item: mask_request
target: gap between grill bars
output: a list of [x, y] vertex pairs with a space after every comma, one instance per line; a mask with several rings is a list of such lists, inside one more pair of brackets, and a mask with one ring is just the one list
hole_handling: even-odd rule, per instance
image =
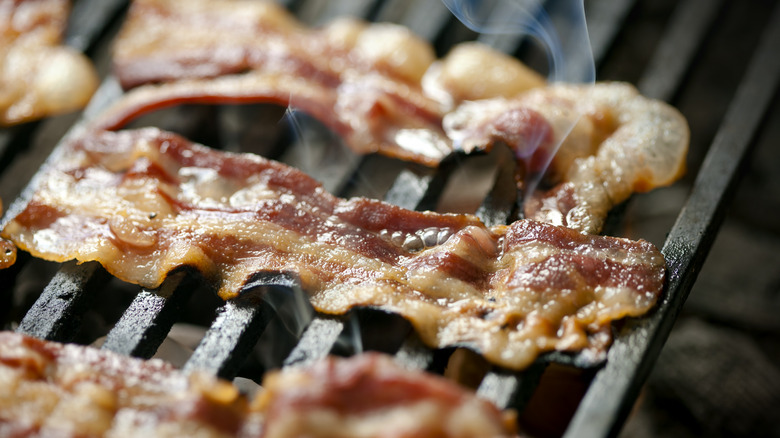
[[[714, 238], [742, 162], [777, 87], [780, 70], [772, 48], [780, 46], [780, 20], [776, 13], [719, 131], [687, 203], [664, 246], [671, 274], [666, 299], [650, 318], [628, 322], [616, 338], [605, 367], [598, 369], [566, 433], [570, 436], [606, 436], [618, 432], [679, 311]], [[243, 359], [275, 315], [271, 307], [305, 298], [292, 277], [260, 274], [238, 299], [225, 303], [185, 369], [204, 368], [229, 379], [237, 375]], [[158, 290], [141, 290], [106, 338], [103, 348], [137, 357], [150, 358], [167, 335], [189, 297], [198, 276], [184, 270], [171, 275]], [[675, 9], [668, 28], [639, 84], [640, 92], [669, 101], [675, 96], [721, 8], [723, 1], [685, 0]], [[44, 339], [68, 341], [93, 296], [106, 284], [107, 275], [98, 265], [65, 263], [19, 326], [19, 331]], [[296, 9], [309, 23], [322, 23], [335, 16], [350, 13], [377, 19], [399, 21], [431, 40], [441, 40], [453, 22], [445, 8], [423, 8], [424, 3], [396, 0], [378, 4], [369, 1], [333, 3], [303, 2]], [[404, 324], [391, 317], [376, 316], [369, 311], [357, 311], [340, 318], [312, 314], [309, 322], [301, 327], [301, 338], [288, 354], [274, 359], [281, 366], [299, 366], [331, 353], [350, 354], [355, 352], [339, 343], [350, 338], [350, 325], [361, 319], [378, 319], [377, 326]], [[487, 369], [476, 391], [499, 405], [522, 411], [549, 365], [586, 368], [594, 365], [581, 358], [551, 353], [520, 374], [498, 369]], [[397, 174], [384, 199], [411, 209], [435, 209], [450, 178], [468, 158], [453, 156], [434, 172], [397, 165]], [[604, 0], [587, 3], [592, 12], [602, 11], [589, 22], [597, 62], [605, 57], [635, 1], [625, 0], [613, 6]], [[412, 368], [441, 372], [452, 351], [433, 351], [423, 346], [408, 326], [386, 348], [400, 362]], [[494, 173], [495, 182], [476, 213], [488, 224], [504, 223], [512, 216], [517, 194], [506, 187], [512, 182], [513, 168], [501, 165]], [[84, 51], [93, 44], [125, 2], [118, 1], [95, 9], [98, 18], [84, 18], [83, 34], [73, 33], [67, 41]], [[328, 173], [325, 183], [330, 189], [346, 196], [360, 183], [356, 176], [372, 165], [376, 157], [352, 158], [333, 175]], [[512, 55], [518, 52], [522, 41], [514, 37], [493, 37], [484, 41]], [[4, 131], [0, 137], [0, 156], [8, 155], [7, 148], [26, 136], [23, 131]], [[95, 101], [115, 99], [119, 90], [110, 78]], [[91, 111], [99, 111], [102, 104], [93, 102]], [[95, 2], [83, 1], [76, 4], [86, 8]], [[507, 153], [497, 147], [494, 155]]]

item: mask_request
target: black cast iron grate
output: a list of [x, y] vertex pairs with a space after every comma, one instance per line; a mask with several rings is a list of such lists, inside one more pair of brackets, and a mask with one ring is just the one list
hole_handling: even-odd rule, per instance
[[[780, 7], [776, 6], [764, 32], [690, 191], [689, 197], [663, 246], [670, 274], [664, 299], [653, 315], [621, 324], [606, 362], [596, 363], [583, 356], [548, 353], [522, 374], [484, 365], [474, 385], [480, 395], [504, 407], [516, 408], [522, 414], [547, 375], [564, 375], [571, 370], [584, 383], [572, 411], [554, 431], [569, 436], [606, 436], [618, 434], [693, 284], [714, 239], [751, 145], [775, 95], [780, 75], [780, 61], [775, 52], [780, 45]], [[388, 352], [406, 366], [442, 373], [454, 350], [434, 351], [423, 346], [405, 320], [366, 308], [341, 317], [318, 315], [312, 311], [287, 324], [300, 335], [287, 348], [267, 360], [274, 366], [299, 366], [330, 354], [351, 355], [365, 348]], [[229, 379], [241, 374], [242, 366], [269, 324], [283, 317], [288, 307], [300, 308], [306, 298], [292, 277], [260, 272], [242, 292], [241, 297], [221, 305], [206, 334], [184, 368], [205, 369]], [[347, 153], [339, 165], [314, 174], [331, 190], [343, 196], [378, 191], [388, 201], [411, 209], [436, 209], [451, 178], [473, 159], [454, 155], [433, 171], [378, 157], [357, 157]], [[698, 60], [699, 53], [730, 4], [722, 0], [685, 0], [670, 9], [667, 25], [637, 83], [642, 94], [673, 102], [686, 84], [687, 75]], [[307, 23], [318, 24], [345, 13], [375, 20], [399, 22], [435, 43], [439, 53], [460, 40], [476, 38], [504, 52], [522, 57], [525, 52], [522, 39], [515, 36], [473, 34], [457, 23], [441, 3], [405, 0], [325, 2], [300, 0], [286, 5]], [[171, 274], [158, 290], [140, 290], [108, 332], [102, 348], [137, 357], [150, 358], [182, 315], [198, 284], [198, 275], [183, 269]], [[75, 264], [71, 262], [63, 264], [19, 323], [17, 331], [44, 339], [66, 341], [73, 340], [83, 316], [98, 294], [110, 294], [110, 276], [96, 263]], [[77, 0], [67, 41], [76, 48], [91, 53], [108, 40], [125, 11], [125, 0]], [[597, 69], [620, 42], [621, 32], [641, 18], [630, 15], [642, 3], [634, 0], [587, 0], [586, 10]], [[510, 165], [498, 165], [492, 175], [494, 181], [476, 211], [487, 224], [499, 224], [511, 219], [517, 200]], [[43, 127], [35, 123], [0, 132], [0, 172], [12, 172], [26, 145]], [[119, 95], [118, 84], [108, 76], [86, 113], [86, 118]], [[294, 144], [265, 151], [295, 166], [301, 155]], [[209, 117], [241, 116], [241, 110], [228, 108], [219, 110], [199, 109]], [[381, 165], [386, 182], [367, 183], [364, 176]], [[11, 290], [18, 267], [3, 277]], [[506, 151], [496, 147], [491, 160], [499, 162]], [[398, 334], [390, 338], [373, 336], [371, 331]], [[223, 147], [231, 148], [229, 139], [222, 138]], [[351, 332], [357, 324], [361, 329], [359, 336]], [[620, 223], [619, 212], [610, 223]]]

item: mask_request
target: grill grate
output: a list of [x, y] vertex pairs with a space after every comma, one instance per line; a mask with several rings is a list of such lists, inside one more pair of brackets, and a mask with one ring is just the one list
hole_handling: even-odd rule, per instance
[[[774, 13], [699, 172], [687, 202], [664, 244], [670, 275], [664, 300], [651, 316], [621, 325], [605, 364], [595, 364], [587, 358], [556, 353], [547, 354], [521, 374], [486, 366], [476, 388], [479, 394], [503, 407], [513, 407], [523, 413], [546, 376], [572, 372], [587, 382], [562, 427], [572, 418], [568, 428], [553, 431], [571, 436], [617, 435], [693, 284], [714, 239], [746, 157], [778, 87], [780, 62], [773, 50], [780, 45], [780, 6]], [[411, 368], [441, 372], [454, 350], [434, 351], [424, 347], [405, 321], [373, 310], [356, 310], [342, 317], [317, 315], [309, 307], [306, 321], [290, 323], [301, 336], [289, 350], [267, 359], [274, 366], [301, 366], [331, 353], [350, 354], [364, 348], [386, 351]], [[259, 273], [238, 298], [222, 305], [205, 336], [183, 369], [206, 369], [226, 379], [240, 374], [242, 364], [267, 327], [286, 306], [300, 307], [307, 298], [291, 278], [277, 274]], [[510, 152], [498, 147], [486, 158], [451, 156], [435, 171], [378, 157], [354, 157], [325, 132], [317, 138], [344, 155], [339, 164], [318, 169], [313, 176], [321, 180], [329, 190], [344, 196], [376, 191], [386, 200], [410, 209], [435, 209], [445, 195], [447, 184], [462, 169], [483, 158], [495, 162], [511, 163], [500, 156]], [[668, 25], [638, 82], [641, 93], [671, 102], [682, 90], [688, 75], [728, 1], [686, 0], [671, 9]], [[105, 338], [104, 349], [143, 358], [151, 357], [180, 318], [198, 285], [198, 274], [183, 269], [169, 276], [158, 290], [140, 290]], [[111, 286], [109, 275], [96, 263], [77, 265], [72, 262], [63, 264], [19, 323], [17, 330], [45, 340], [72, 341], [83, 317], [100, 291]], [[398, 21], [434, 43], [440, 55], [458, 41], [478, 37], [458, 24], [440, 2], [417, 2], [408, 0], [323, 2], [302, 0], [284, 3], [308, 24], [321, 24], [338, 15], [351, 14], [383, 21]], [[90, 54], [109, 40], [127, 5], [123, 0], [83, 0], [75, 2], [73, 23], [67, 37], [68, 44]], [[585, 2], [596, 67], [605, 62], [631, 18], [630, 13], [641, 6], [634, 0]], [[476, 213], [488, 224], [504, 223], [513, 217], [516, 203], [512, 165], [500, 165], [491, 175], [492, 183]], [[46, 121], [0, 131], [0, 173], [12, 173], [31, 139], [45, 129]], [[121, 93], [115, 81], [108, 77], [84, 115], [97, 113]], [[522, 55], [523, 40], [514, 36], [492, 35], [477, 38], [508, 54]], [[306, 159], [298, 144], [280, 149], [281, 158], [291, 164]], [[361, 178], [380, 165], [389, 189], [378, 182], [368, 184]], [[372, 340], [371, 331], [399, 333], [395, 339]], [[234, 109], [205, 110], [207, 117], [221, 118]], [[621, 207], [608, 223], [620, 224]], [[352, 332], [356, 323], [362, 328], [360, 336]]]

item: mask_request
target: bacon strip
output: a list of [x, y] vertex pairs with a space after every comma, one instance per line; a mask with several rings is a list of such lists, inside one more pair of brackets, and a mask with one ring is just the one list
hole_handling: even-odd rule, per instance
[[97, 75], [90, 61], [83, 54], [60, 44], [69, 11], [69, 2], [65, 0], [0, 0], [0, 126], [6, 126], [79, 109], [85, 106], [98, 84]]
[[592, 85], [554, 84], [544, 88], [532, 90], [510, 99], [499, 98], [465, 103], [444, 118], [444, 126], [448, 136], [454, 139], [456, 147], [467, 151], [489, 147], [497, 142], [507, 143], [514, 151], [518, 162], [518, 189], [526, 192], [527, 200], [524, 206], [526, 217], [591, 233], [600, 233], [608, 212], [635, 192], [645, 192], [654, 188], [671, 184], [684, 173], [690, 131], [684, 117], [671, 106], [641, 96], [633, 86], [622, 83], [600, 83]]
[[649, 242], [585, 235], [570, 229], [527, 220], [487, 229], [475, 216], [408, 211], [386, 203], [362, 198], [343, 200], [329, 194], [309, 176], [287, 166], [252, 155], [221, 153], [152, 128], [138, 131], [106, 132], [73, 139], [37, 180], [35, 192], [26, 207], [4, 227], [3, 234], [20, 248], [48, 260], [98, 261], [116, 277], [148, 287], [158, 287], [168, 272], [183, 264], [195, 267], [211, 281], [225, 300], [236, 296], [254, 272], [265, 271], [296, 273], [318, 312], [341, 314], [356, 306], [374, 306], [398, 313], [412, 322], [423, 340], [432, 347], [468, 345], [499, 365], [520, 369], [530, 364], [540, 352], [555, 350], [603, 352], [609, 341], [609, 321], [642, 314], [653, 306], [663, 287], [664, 259]]
[[251, 403], [230, 383], [199, 372], [186, 375], [158, 359], [143, 361], [88, 347], [47, 342], [9, 332], [0, 332], [0, 435], [17, 437], [34, 436], [80, 437], [87, 436], [132, 436], [179, 437], [184, 436], [217, 437], [382, 436], [392, 422], [393, 436], [438, 436], [445, 437], [514, 436], [513, 416], [440, 377], [402, 369], [386, 356], [368, 354], [346, 359], [328, 358], [308, 368], [269, 373], [264, 380], [265, 390]]
[[267, 2], [198, 0], [190, 2], [166, 0], [141, 0], [133, 3], [114, 52], [115, 71], [125, 89], [159, 81], [165, 84], [143, 86], [131, 92], [94, 125], [99, 129], [114, 129], [139, 115], [162, 107], [185, 103], [270, 102], [305, 110], [342, 136], [347, 144], [359, 153], [381, 152], [433, 166], [451, 151], [441, 128], [442, 104], [422, 94], [421, 77], [435, 58], [432, 47], [401, 26], [386, 24], [369, 24], [344, 18], [321, 29], [305, 29], [280, 6]]

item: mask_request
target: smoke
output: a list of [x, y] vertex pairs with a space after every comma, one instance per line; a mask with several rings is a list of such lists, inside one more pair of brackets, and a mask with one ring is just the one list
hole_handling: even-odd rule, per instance
[[[586, 23], [583, 0], [498, 0], [485, 2], [478, 0], [442, 0], [448, 9], [468, 28], [484, 35], [504, 35], [526, 38], [540, 46], [548, 57], [548, 82], [560, 82], [586, 84], [593, 84], [595, 79], [595, 66]], [[515, 147], [515, 152], [522, 174], [518, 183], [524, 199], [529, 199], [537, 188], [565, 137], [569, 135], [582, 114], [569, 111], [555, 120], [557, 144], [553, 144], [540, 155], [535, 152], [544, 144], [545, 137], [541, 131], [527, 133], [526, 143]], [[510, 117], [510, 113], [499, 117]]]
[[552, 82], [593, 83], [595, 78], [595, 67], [586, 24], [583, 0], [577, 0], [501, 0], [493, 2], [486, 2], [479, 0], [442, 0], [449, 10], [468, 28], [481, 34], [526, 36], [531, 38], [543, 47], [548, 57], [549, 69], [548, 80]]

